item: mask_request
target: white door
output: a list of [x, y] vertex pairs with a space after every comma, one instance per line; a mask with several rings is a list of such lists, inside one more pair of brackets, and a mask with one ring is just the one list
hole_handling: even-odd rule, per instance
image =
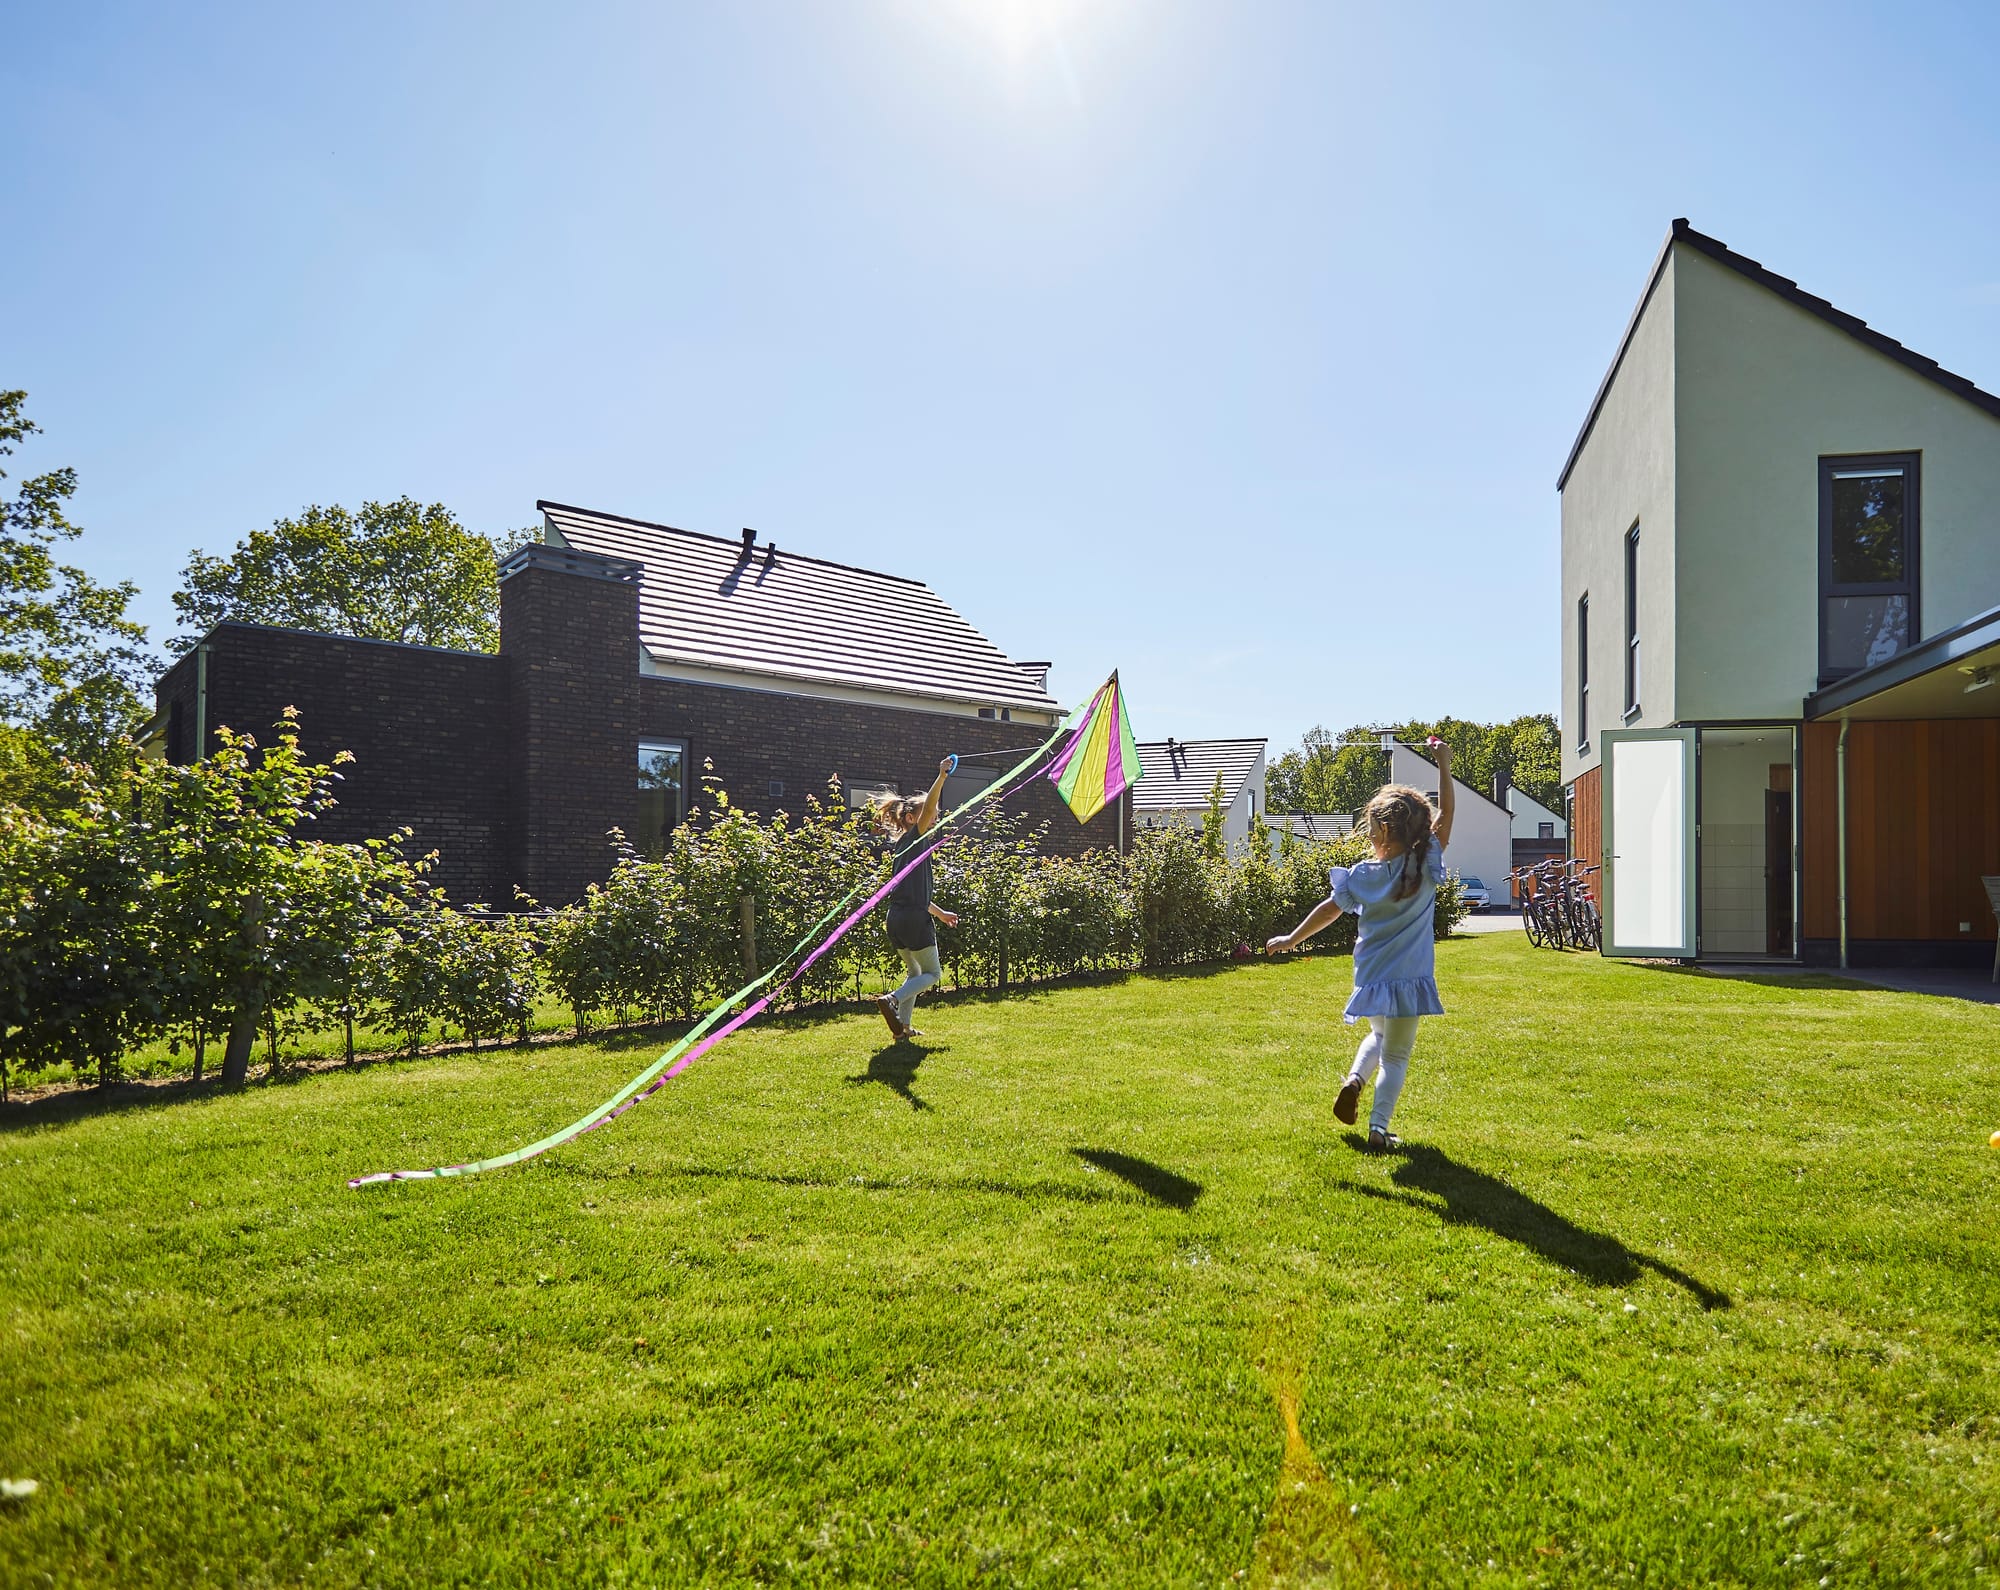
[[1692, 729], [1602, 731], [1604, 955], [1692, 959], [1696, 953], [1695, 875], [1696, 731]]

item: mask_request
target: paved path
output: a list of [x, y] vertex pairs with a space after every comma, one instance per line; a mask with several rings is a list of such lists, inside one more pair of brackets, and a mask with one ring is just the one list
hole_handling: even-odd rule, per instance
[[1469, 913], [1458, 925], [1454, 932], [1462, 934], [1482, 934], [1522, 930], [1522, 918], [1518, 911]]

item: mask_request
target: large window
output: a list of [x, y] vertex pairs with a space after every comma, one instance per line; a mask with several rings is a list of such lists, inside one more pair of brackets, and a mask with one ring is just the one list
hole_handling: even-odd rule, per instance
[[1820, 459], [1820, 681], [1824, 683], [1890, 659], [1908, 647], [1918, 637], [1917, 566], [1919, 545], [1918, 454], [1897, 454]]
[[1639, 568], [1640, 530], [1636, 524], [1626, 535], [1624, 547], [1625, 602], [1625, 676], [1624, 711], [1627, 720], [1639, 712], [1640, 702]]
[[650, 740], [638, 743], [638, 805], [633, 844], [642, 854], [657, 856], [663, 852], [670, 832], [685, 816], [686, 747], [684, 741]]
[[1589, 746], [1589, 648], [1588, 637], [1589, 599], [1586, 593], [1578, 598], [1576, 626], [1577, 691], [1576, 710], [1576, 745], [1579, 750], [1587, 750]]

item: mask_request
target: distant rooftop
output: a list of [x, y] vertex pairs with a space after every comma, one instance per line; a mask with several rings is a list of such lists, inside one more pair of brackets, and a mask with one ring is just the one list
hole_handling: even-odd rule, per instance
[[644, 566], [640, 589], [640, 638], [647, 655], [666, 672], [676, 666], [823, 685], [835, 685], [967, 704], [1059, 713], [1062, 706], [1046, 691], [1046, 663], [1014, 663], [922, 581], [813, 558], [781, 546], [720, 537], [542, 500], [550, 543]]
[[1133, 788], [1134, 812], [1181, 810], [1203, 806], [1208, 801], [1218, 773], [1222, 775], [1224, 804], [1233, 803], [1266, 750], [1267, 738], [1142, 742], [1137, 747], [1145, 775]]

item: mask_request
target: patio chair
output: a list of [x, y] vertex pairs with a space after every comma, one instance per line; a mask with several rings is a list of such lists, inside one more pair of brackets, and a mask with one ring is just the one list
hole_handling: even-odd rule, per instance
[[[1996, 919], [1996, 931], [2000, 933], [2000, 876], [1982, 876], [1983, 883]], [[2000, 983], [2000, 937], [1997, 937], [1994, 967], [1991, 982]]]

